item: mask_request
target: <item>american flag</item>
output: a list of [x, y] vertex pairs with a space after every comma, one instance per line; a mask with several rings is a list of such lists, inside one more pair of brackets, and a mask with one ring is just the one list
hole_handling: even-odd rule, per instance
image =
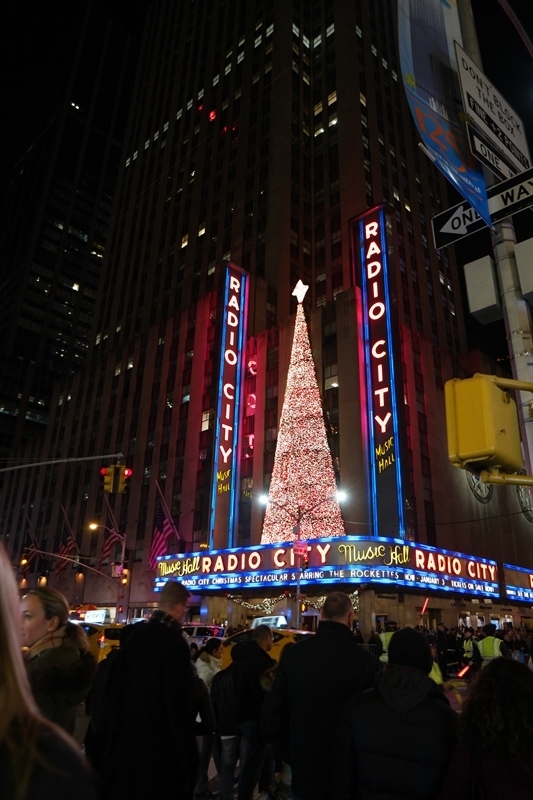
[[97, 570], [101, 570], [103, 564], [110, 556], [112, 547], [118, 542], [122, 542], [122, 537], [114, 527], [113, 523], [108, 514], [106, 522], [109, 523], [106, 527], [104, 534], [104, 538], [97, 567]]
[[29, 571], [32, 562], [36, 559], [39, 554], [39, 549], [37, 545], [32, 541], [29, 546], [24, 547], [23, 555], [26, 559], [26, 564], [24, 564], [22, 568], [24, 573], [25, 572]]
[[170, 538], [175, 532], [173, 524], [168, 518], [160, 502], [156, 517], [149, 558], [149, 566], [150, 570], [155, 571], [157, 567], [157, 558], [167, 554], [167, 545]]
[[55, 575], [58, 579], [60, 576], [67, 567], [69, 563], [64, 557], [69, 556], [77, 550], [77, 546], [65, 524], [61, 537], [60, 545], [58, 551], [58, 556], [55, 568]]

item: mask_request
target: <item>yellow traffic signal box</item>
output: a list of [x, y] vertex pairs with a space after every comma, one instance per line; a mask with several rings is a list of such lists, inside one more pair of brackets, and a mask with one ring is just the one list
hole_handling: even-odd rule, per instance
[[478, 472], [496, 467], [507, 473], [514, 473], [521, 469], [523, 465], [519, 426], [516, 404], [507, 392], [499, 388], [490, 376], [477, 375], [472, 378], [462, 380], [453, 379], [445, 383], [446, 422], [447, 426], [448, 455], [451, 462], [456, 466]]

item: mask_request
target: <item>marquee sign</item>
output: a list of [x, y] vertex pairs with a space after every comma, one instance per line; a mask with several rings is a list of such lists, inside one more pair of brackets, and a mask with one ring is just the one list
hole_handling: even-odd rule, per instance
[[233, 544], [233, 533], [236, 527], [236, 517], [238, 497], [238, 475], [241, 409], [244, 357], [245, 348], [248, 293], [248, 274], [229, 262], [225, 269], [225, 279], [219, 373], [218, 402], [217, 406], [210, 513], [210, 547]]
[[505, 589], [508, 601], [524, 601], [533, 602], [533, 569], [527, 569], [503, 563], [503, 570]]
[[[391, 538], [347, 536], [307, 540], [308, 568], [301, 572], [301, 585], [360, 584], [393, 585], [423, 591], [431, 590], [499, 598], [498, 569], [494, 561]], [[168, 579], [178, 580], [191, 590], [211, 591], [249, 589], [262, 590], [266, 587], [286, 587], [297, 580], [297, 557], [290, 542], [285, 547], [278, 544], [226, 549], [168, 556], [158, 559], [155, 591], [159, 591]]]
[[398, 535], [403, 536], [405, 531], [402, 479], [400, 456], [400, 440], [393, 347], [392, 317], [388, 267], [386, 232], [386, 219], [383, 206], [371, 210], [358, 219], [358, 242], [360, 250], [362, 303], [363, 307], [363, 356], [365, 373], [367, 437], [368, 442], [371, 516], [374, 534]]

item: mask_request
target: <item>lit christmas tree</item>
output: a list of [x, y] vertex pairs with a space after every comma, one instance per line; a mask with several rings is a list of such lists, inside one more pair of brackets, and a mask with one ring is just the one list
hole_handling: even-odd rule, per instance
[[271, 482], [262, 535], [262, 543], [275, 543], [299, 538], [306, 539], [346, 535], [336, 494], [337, 488], [323, 417], [321, 401], [302, 303], [307, 287], [299, 281], [293, 293], [298, 299], [297, 313], [288, 376], [279, 429]]

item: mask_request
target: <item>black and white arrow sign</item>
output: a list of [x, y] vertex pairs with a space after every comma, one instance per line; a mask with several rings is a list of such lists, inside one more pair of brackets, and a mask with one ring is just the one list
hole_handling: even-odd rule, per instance
[[[533, 205], [533, 167], [526, 171], [487, 189], [489, 211], [493, 222], [497, 222], [515, 213]], [[431, 219], [436, 250], [453, 243], [485, 227], [485, 223], [478, 213], [465, 201]]]
[[465, 201], [463, 202], [434, 217], [432, 221], [435, 248], [439, 249], [445, 246], [453, 243], [487, 226], [480, 215]]

